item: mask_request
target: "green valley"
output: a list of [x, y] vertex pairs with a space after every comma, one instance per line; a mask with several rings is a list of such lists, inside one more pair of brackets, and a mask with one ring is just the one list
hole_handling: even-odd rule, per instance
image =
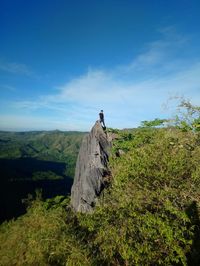
[[67, 195], [70, 191], [73, 179], [76, 160], [82, 139], [85, 133], [81, 132], [44, 131], [38, 132], [2, 132], [0, 134], [0, 184], [1, 214], [0, 220], [9, 219], [25, 212], [25, 206], [21, 204], [22, 199], [27, 197], [28, 193], [33, 194], [36, 189], [42, 189], [42, 193], [45, 198], [54, 196], [58, 194]]
[[[85, 133], [77, 132], [46, 131], [39, 132], [0, 132], [0, 159], [2, 162], [0, 166], [5, 168], [0, 169], [5, 179], [14, 180], [35, 179], [54, 179], [63, 178], [64, 175], [73, 177], [76, 160], [82, 138]], [[62, 171], [56, 170], [56, 166], [52, 168], [48, 166], [44, 168], [40, 162], [45, 162], [64, 163], [66, 167]], [[10, 163], [12, 167], [8, 167]], [[17, 171], [14, 170], [17, 166]], [[48, 174], [45, 173], [49, 170]], [[15, 159], [16, 161], [16, 167], [15, 164]]]

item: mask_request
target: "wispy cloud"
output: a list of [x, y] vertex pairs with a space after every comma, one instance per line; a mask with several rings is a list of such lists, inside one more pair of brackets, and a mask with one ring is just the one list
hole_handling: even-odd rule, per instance
[[8, 85], [0, 85], [0, 90], [4, 90], [14, 92], [12, 91], [16, 91], [16, 88], [12, 86]]
[[[143, 51], [127, 65], [119, 67], [119, 70], [129, 73], [140, 73], [144, 75], [144, 70], [146, 74], [151, 73], [157, 71], [159, 67], [159, 74], [169, 69], [173, 71], [174, 68], [181, 67], [184, 59], [177, 54], [184, 50], [187, 46], [189, 42], [188, 38], [177, 33], [175, 27], [171, 26], [170, 27], [166, 27], [158, 30], [161, 36], [161, 38], [148, 43], [143, 47]], [[173, 65], [172, 63], [173, 60]]]
[[96, 118], [100, 109], [105, 109], [109, 126], [122, 128], [137, 126], [141, 120], [152, 119], [156, 117], [170, 115], [164, 110], [162, 114], [162, 105], [170, 96], [177, 95], [184, 96], [199, 104], [200, 100], [200, 59], [193, 60], [180, 56], [180, 52], [187, 46], [187, 38], [178, 35], [173, 28], [166, 28], [161, 30], [161, 39], [157, 40], [146, 45], [146, 49], [127, 65], [117, 66], [111, 70], [90, 69], [87, 73], [75, 78], [63, 85], [57, 88], [57, 93], [53, 95], [44, 95], [35, 101], [24, 101], [16, 103], [15, 106], [19, 108], [29, 108], [33, 110], [51, 109], [60, 112], [60, 117], [65, 117], [81, 128], [89, 125], [91, 121]]
[[0, 70], [3, 71], [8, 72], [14, 74], [24, 75], [27, 76], [33, 77], [37, 76], [35, 74], [27, 65], [14, 62], [10, 62], [0, 61]]

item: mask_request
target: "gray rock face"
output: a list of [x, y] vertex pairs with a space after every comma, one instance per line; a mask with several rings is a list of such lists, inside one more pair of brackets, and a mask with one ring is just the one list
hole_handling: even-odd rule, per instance
[[71, 204], [75, 211], [82, 212], [91, 212], [99, 195], [104, 187], [104, 177], [108, 175], [108, 162], [110, 147], [110, 142], [99, 121], [97, 121], [93, 127], [90, 133], [84, 137], [79, 153], [76, 164], [75, 176], [74, 181], [71, 192]]

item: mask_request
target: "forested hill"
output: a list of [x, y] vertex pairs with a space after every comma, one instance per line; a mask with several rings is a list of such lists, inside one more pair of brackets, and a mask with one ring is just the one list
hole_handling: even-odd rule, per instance
[[[76, 159], [82, 138], [85, 133], [81, 132], [64, 132], [55, 130], [55, 131], [11, 132], [0, 132], [0, 164], [1, 178], [12, 180], [21, 179], [19, 180], [54, 179], [61, 179], [65, 176], [69, 176], [73, 177]], [[48, 171], [48, 175], [44, 173]]]
[[0, 257], [3, 265], [19, 265], [83, 265], [87, 266], [98, 265], [120, 265], [124, 266], [147, 265], [196, 266], [200, 265], [199, 249], [200, 245], [200, 223], [199, 219], [200, 189], [200, 170], [199, 166], [200, 150], [200, 133], [191, 131], [185, 131], [175, 128], [149, 128], [145, 127], [132, 131], [110, 132], [115, 135], [109, 160], [110, 175], [107, 179], [108, 185], [101, 195], [92, 213], [76, 213], [70, 209], [67, 198], [59, 197], [46, 201], [41, 201], [40, 197], [30, 203], [26, 214], [15, 221], [11, 221], [0, 226]]
[[57, 195], [65, 195], [70, 192], [75, 167], [76, 159], [82, 139], [85, 134], [84, 132], [64, 132], [56, 130], [57, 131], [9, 132], [0, 131], [0, 214], [0, 220], [9, 219], [25, 212], [25, 206], [21, 204], [22, 199], [27, 197], [28, 193], [33, 194], [36, 189], [42, 189], [43, 198], [51, 197]]
[[[91, 205], [92, 211], [85, 213], [82, 208], [77, 208], [73, 203], [73, 194], [70, 201], [69, 197], [58, 196], [49, 200], [42, 200], [38, 192], [36, 199], [27, 201], [28, 206], [26, 214], [15, 220], [3, 223], [0, 227], [0, 265], [46, 265], [51, 266], [78, 265], [89, 266], [102, 265], [109, 266], [114, 265], [119, 266], [150, 266], [154, 265], [171, 266], [200, 266], [200, 134], [200, 107], [194, 106], [187, 102], [183, 102], [184, 111], [183, 116], [178, 117], [174, 120], [158, 119], [151, 121], [143, 121], [139, 128], [132, 130], [125, 130], [107, 129], [101, 134], [108, 136], [112, 135], [112, 145], [109, 154], [108, 171], [102, 171], [104, 184], [104, 190], [100, 191]], [[86, 137], [80, 150], [80, 159], [85, 153], [86, 162], [81, 169], [86, 170], [84, 166], [89, 165], [91, 182], [87, 184], [92, 185], [100, 179], [96, 179], [96, 173], [102, 166], [99, 160], [103, 154], [100, 149], [91, 149], [91, 145], [98, 147], [96, 140], [97, 135], [92, 133], [90, 142]], [[82, 200], [88, 199], [91, 195], [91, 190], [84, 188]], [[84, 175], [79, 175], [81, 188], [88, 169]], [[82, 152], [88, 149], [89, 154]], [[104, 152], [106, 147], [101, 145]]]

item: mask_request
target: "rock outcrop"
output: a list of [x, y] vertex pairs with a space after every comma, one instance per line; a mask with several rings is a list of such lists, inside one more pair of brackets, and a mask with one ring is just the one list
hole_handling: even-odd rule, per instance
[[111, 143], [107, 135], [104, 131], [99, 121], [97, 121], [89, 134], [85, 136], [82, 142], [77, 160], [74, 181], [71, 192], [71, 204], [75, 211], [82, 212], [91, 212], [95, 205], [96, 201], [104, 187], [104, 179], [109, 173], [108, 166], [108, 162], [110, 147]]

